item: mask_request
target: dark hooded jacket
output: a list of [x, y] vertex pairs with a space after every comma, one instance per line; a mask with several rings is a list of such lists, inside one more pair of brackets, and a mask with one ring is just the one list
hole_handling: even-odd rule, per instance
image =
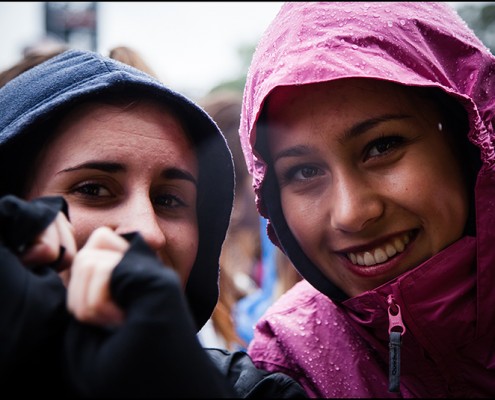
[[[0, 284], [7, 288], [0, 291], [5, 298], [1, 313], [0, 337], [5, 338], [1, 345], [13, 343], [16, 338], [11, 336], [10, 327], [17, 326], [29, 346], [0, 347], [2, 372], [8, 371], [14, 363], [21, 368], [19, 375], [11, 374], [13, 390], [23, 381], [25, 392], [40, 394], [37, 388], [29, 386], [30, 376], [22, 376], [22, 365], [31, 360], [38, 360], [50, 353], [54, 355], [54, 371], [40, 371], [52, 378], [49, 387], [53, 388], [66, 381], [71, 385], [72, 394], [85, 397], [213, 397], [263, 395], [284, 396], [301, 395], [300, 387], [287, 377], [256, 370], [245, 353], [232, 354], [211, 350], [211, 356], [201, 348], [195, 334], [210, 317], [218, 297], [219, 256], [229, 221], [233, 201], [234, 177], [231, 154], [218, 127], [204, 111], [190, 100], [137, 69], [92, 52], [69, 50], [35, 67], [7, 83], [0, 91], [0, 193], [6, 217], [10, 217], [13, 204], [22, 218], [2, 227], [2, 251], [10, 255], [1, 260], [9, 265], [8, 273], [11, 280], [17, 279], [18, 285], [14, 290], [3, 278]], [[198, 253], [184, 293], [175, 272], [163, 266], [137, 233], [129, 233], [130, 248], [112, 274], [111, 295], [125, 311], [127, 317], [124, 325], [118, 328], [86, 326], [72, 319], [65, 310], [65, 289], [51, 265], [31, 272], [19, 265], [16, 252], [20, 246], [7, 240], [15, 228], [21, 244], [25, 245], [51, 222], [58, 211], [64, 209], [66, 203], [60, 198], [43, 198], [33, 202], [23, 202], [20, 198], [34, 158], [48, 139], [54, 123], [69, 109], [84, 101], [105, 96], [153, 99], [162, 103], [178, 115], [195, 144], [199, 162], [199, 175], [197, 209], [199, 232]], [[26, 353], [27, 361], [15, 361], [17, 355]], [[36, 281], [36, 295], [30, 290], [31, 281]], [[46, 274], [47, 278], [42, 280], [37, 277]], [[44, 348], [43, 354], [35, 349]], [[38, 212], [40, 207], [47, 213]]]
[[[284, 4], [260, 40], [248, 72], [241, 117], [240, 136], [247, 163], [254, 180], [258, 209], [269, 221], [268, 232], [272, 241], [285, 252], [305, 279], [282, 297], [258, 323], [248, 351], [257, 365], [272, 371], [283, 371], [297, 379], [312, 397], [493, 397], [495, 393], [495, 184], [494, 120], [495, 114], [495, 58], [447, 3], [417, 2], [289, 2]], [[460, 110], [449, 115], [449, 122], [461, 120], [464, 115], [468, 125], [463, 133], [469, 160], [465, 167], [477, 172], [471, 191], [471, 228], [458, 240], [428, 260], [377, 288], [349, 298], [306, 257], [292, 235], [283, 215], [275, 178], [259, 146], [263, 130], [263, 109], [272, 91], [279, 86], [302, 85], [335, 80], [344, 78], [359, 78], [385, 80], [404, 85], [431, 88], [456, 102]], [[399, 340], [400, 358], [388, 356], [396, 354], [397, 346], [389, 350], [389, 327], [397, 323], [406, 327]], [[396, 316], [397, 305], [402, 312]]]

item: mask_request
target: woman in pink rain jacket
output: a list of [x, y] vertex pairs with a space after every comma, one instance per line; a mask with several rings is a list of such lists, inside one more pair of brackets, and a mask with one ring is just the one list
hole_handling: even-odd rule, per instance
[[248, 352], [259, 368], [285, 372], [298, 380], [312, 397], [494, 397], [495, 389], [495, 161], [493, 124], [495, 109], [495, 58], [447, 3], [403, 2], [289, 2], [284, 4], [258, 44], [247, 78], [242, 109], [240, 135], [247, 163], [252, 175], [259, 213], [268, 219], [268, 235], [282, 249], [305, 278], [273, 305], [257, 324]]

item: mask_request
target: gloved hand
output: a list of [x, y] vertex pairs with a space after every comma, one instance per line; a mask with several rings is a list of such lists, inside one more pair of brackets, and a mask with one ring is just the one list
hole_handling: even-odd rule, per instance
[[[70, 308], [80, 316], [87, 316], [91, 322], [84, 323], [75, 319], [71, 324], [66, 337], [66, 352], [69, 372], [73, 382], [83, 397], [116, 397], [120, 398], [167, 397], [233, 397], [233, 392], [227, 380], [216, 367], [197, 339], [195, 325], [177, 273], [162, 264], [140, 235], [136, 233], [127, 235], [130, 246], [125, 252], [121, 242], [111, 237], [113, 233], [104, 229], [97, 241], [89, 240], [84, 248], [94, 255], [99, 251], [109, 251], [107, 261], [97, 264], [82, 261], [83, 251], [79, 253], [74, 263], [73, 280], [75, 280], [77, 265], [94, 270], [86, 276], [97, 281], [94, 285], [88, 281], [83, 285], [88, 291], [92, 289], [99, 293], [78, 294], [73, 297], [69, 290], [69, 299], [85, 299], [89, 311], [72, 302]], [[107, 296], [106, 292], [110, 294], [112, 301], [122, 309], [122, 322], [109, 320], [107, 324], [96, 316]], [[103, 287], [105, 279], [109, 280], [109, 291]], [[101, 274], [97, 272], [98, 267], [106, 271]], [[119, 254], [124, 254], [119, 262]]]

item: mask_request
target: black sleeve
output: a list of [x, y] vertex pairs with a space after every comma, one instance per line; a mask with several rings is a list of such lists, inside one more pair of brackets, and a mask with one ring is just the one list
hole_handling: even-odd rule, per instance
[[39, 234], [50, 225], [61, 210], [68, 217], [68, 207], [63, 197], [55, 196], [42, 197], [29, 201], [22, 200], [12, 195], [5, 195], [0, 200], [0, 241], [12, 251], [18, 253], [28, 246], [35, 238]]
[[10, 389], [15, 390], [16, 395], [29, 392], [36, 386], [38, 390], [42, 390], [38, 384], [49, 374], [60, 374], [54, 370], [58, 353], [60, 350], [68, 314], [65, 307], [66, 291], [60, 278], [51, 266], [41, 266], [30, 270], [20, 263], [17, 253], [20, 247], [28, 243], [51, 223], [59, 211], [67, 207], [62, 199], [39, 199], [30, 203], [11, 196], [0, 198], [0, 302], [1, 306], [0, 317], [0, 380], [3, 393], [10, 393]]
[[257, 368], [247, 353], [243, 351], [239, 351], [231, 352], [226, 350], [210, 348], [206, 350], [224, 376], [227, 376], [238, 397], [245, 398], [306, 398], [308, 397], [303, 388], [292, 378], [282, 373], [272, 373]]
[[81, 324], [75, 321], [71, 324], [67, 337], [68, 368], [74, 383], [83, 397], [145, 398], [150, 397], [191, 398], [211, 398], [234, 397], [234, 392], [225, 376], [221, 374], [197, 339], [195, 326], [177, 274], [169, 268], [165, 268], [139, 235], [135, 234], [131, 239], [131, 247], [113, 272], [111, 280], [111, 292], [113, 297], [126, 313], [125, 323], [117, 328], [102, 328]]

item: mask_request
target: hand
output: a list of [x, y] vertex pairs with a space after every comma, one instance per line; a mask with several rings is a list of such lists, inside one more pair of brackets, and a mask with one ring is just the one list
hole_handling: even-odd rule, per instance
[[112, 272], [122, 258], [129, 247], [129, 243], [123, 238], [107, 227], [100, 227], [93, 232], [86, 243], [75, 256], [71, 271], [71, 277], [68, 288], [68, 309], [79, 321], [99, 325], [120, 325], [124, 319], [124, 313], [111, 298], [110, 287], [110, 280]]
[[37, 236], [32, 244], [19, 255], [21, 262], [28, 267], [50, 264], [57, 262], [57, 270], [61, 272], [69, 269], [71, 265], [77, 250], [73, 227], [66, 217], [63, 212], [59, 212], [56, 218], [42, 233]]

